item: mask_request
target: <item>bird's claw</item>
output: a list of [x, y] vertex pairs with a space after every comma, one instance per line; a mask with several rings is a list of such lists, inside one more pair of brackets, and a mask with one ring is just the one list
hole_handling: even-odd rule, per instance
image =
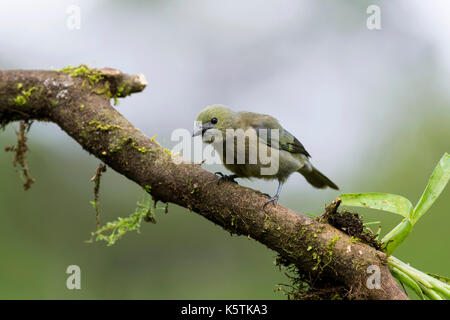
[[221, 181], [226, 181], [238, 184], [236, 180], [234, 179], [238, 177], [235, 175], [224, 175], [223, 173], [219, 172], [215, 172], [215, 174], [220, 176], [217, 183], [219, 185]]
[[279, 196], [273, 196], [275, 197], [271, 197], [267, 200], [265, 202], [263, 206], [263, 208], [265, 208], [267, 204], [271, 203], [272, 202], [274, 206], [274, 207], [278, 204]]

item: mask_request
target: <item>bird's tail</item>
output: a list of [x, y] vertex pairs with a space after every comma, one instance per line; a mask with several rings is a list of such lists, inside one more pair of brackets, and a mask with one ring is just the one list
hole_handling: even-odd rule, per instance
[[311, 165], [305, 165], [305, 166], [301, 168], [298, 172], [302, 174], [309, 183], [313, 186], [317, 188], [326, 188], [327, 186], [333, 189], [338, 190], [339, 190], [338, 186], [313, 166]]

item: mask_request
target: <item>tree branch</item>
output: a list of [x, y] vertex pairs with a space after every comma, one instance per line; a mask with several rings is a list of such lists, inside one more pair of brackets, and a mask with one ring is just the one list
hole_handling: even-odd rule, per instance
[[[191, 163], [175, 164], [169, 151], [152, 139], [148, 138], [110, 105], [111, 98], [123, 97], [143, 90], [146, 85], [144, 77], [139, 75], [128, 75], [113, 69], [91, 69], [81, 66], [76, 68], [66, 68], [60, 71], [28, 71], [20, 70], [0, 71], [0, 122], [3, 126], [12, 121], [23, 120], [37, 120], [54, 122], [81, 145], [85, 150], [94, 155], [116, 171], [132, 180], [147, 190], [156, 200], [175, 203], [199, 214], [230, 232], [250, 237], [276, 251], [285, 260], [295, 264], [301, 272], [311, 279], [327, 279], [353, 293], [353, 297], [361, 299], [407, 299], [388, 270], [385, 254], [365, 244], [358, 242], [328, 224], [294, 212], [280, 205], [263, 207], [266, 197], [257, 191], [230, 183], [217, 184], [217, 176]], [[381, 289], [369, 289], [366, 285], [367, 278], [371, 275], [365, 272], [370, 265], [379, 266], [381, 273]]]

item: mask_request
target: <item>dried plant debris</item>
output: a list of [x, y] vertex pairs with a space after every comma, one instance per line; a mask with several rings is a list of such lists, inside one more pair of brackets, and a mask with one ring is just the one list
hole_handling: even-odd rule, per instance
[[35, 179], [31, 176], [26, 160], [26, 153], [29, 149], [28, 150], [27, 139], [26, 134], [27, 134], [32, 124], [32, 122], [25, 121], [21, 121], [20, 124], [19, 130], [20, 131], [16, 132], [18, 138], [17, 141], [17, 145], [13, 146], [9, 146], [5, 148], [5, 151], [15, 152], [15, 157], [14, 155], [13, 164], [15, 168], [18, 162], [21, 167], [23, 176], [25, 181], [23, 186], [24, 190], [28, 190], [35, 181]]
[[320, 278], [312, 279], [303, 273], [293, 264], [286, 260], [281, 256], [277, 256], [275, 263], [279, 267], [281, 272], [283, 270], [290, 283], [288, 284], [283, 283], [279, 284], [276, 290], [286, 295], [289, 300], [343, 300], [352, 299], [353, 295], [346, 289], [344, 285], [336, 285], [336, 282], [327, 281]]
[[325, 213], [317, 218], [321, 221], [325, 222], [340, 230], [356, 239], [360, 240], [379, 250], [382, 248], [382, 243], [377, 240], [377, 235], [371, 231], [371, 229], [364, 226], [364, 224], [360, 216], [356, 213], [352, 213], [344, 209], [339, 212], [337, 210], [341, 202], [342, 201], [338, 198], [325, 208]]
[[102, 174], [102, 173], [106, 172], [107, 167], [105, 164], [101, 163], [97, 169], [94, 175], [91, 179], [92, 182], [94, 182], [94, 199], [91, 203], [95, 210], [96, 214], [96, 224], [97, 230], [100, 226], [100, 224], [99, 215], [100, 215], [98, 205], [99, 195], [100, 185], [100, 181]]

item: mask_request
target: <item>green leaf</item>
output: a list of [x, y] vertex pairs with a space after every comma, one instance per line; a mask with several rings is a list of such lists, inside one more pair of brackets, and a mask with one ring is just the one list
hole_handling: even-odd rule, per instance
[[406, 238], [410, 234], [412, 230], [413, 226], [411, 222], [408, 218], [405, 218], [393, 229], [387, 234], [383, 237], [382, 242], [385, 246], [383, 250], [388, 256], [392, 254], [396, 249]]
[[430, 178], [427, 186], [414, 210], [412, 217], [413, 223], [417, 222], [428, 210], [443, 190], [448, 182], [450, 178], [450, 155], [447, 153], [445, 153], [434, 170]]
[[422, 290], [417, 282], [416, 282], [404, 272], [393, 266], [389, 266], [390, 269], [393, 275], [401, 282], [405, 284], [409, 287], [423, 300], [425, 300], [425, 298]]
[[450, 286], [444, 282], [410, 266], [411, 265], [407, 264], [392, 256], [388, 256], [388, 263], [389, 267], [392, 271], [392, 267], [393, 267], [399, 270], [408, 276], [418, 284], [425, 295], [432, 299], [436, 299], [441, 300], [443, 297], [450, 300]]
[[436, 279], [449, 285], [450, 285], [450, 278], [438, 275], [437, 274], [427, 273], [430, 277], [431, 276]]
[[428, 288], [425, 286], [419, 283], [419, 285], [422, 290], [426, 296], [432, 300], [444, 300], [435, 290]]
[[413, 211], [413, 206], [409, 200], [401, 196], [392, 194], [382, 193], [352, 193], [348, 194], [343, 194], [339, 196], [342, 201], [342, 204], [346, 206], [353, 206], [362, 207], [387, 211], [398, 214], [404, 217], [408, 217]]

